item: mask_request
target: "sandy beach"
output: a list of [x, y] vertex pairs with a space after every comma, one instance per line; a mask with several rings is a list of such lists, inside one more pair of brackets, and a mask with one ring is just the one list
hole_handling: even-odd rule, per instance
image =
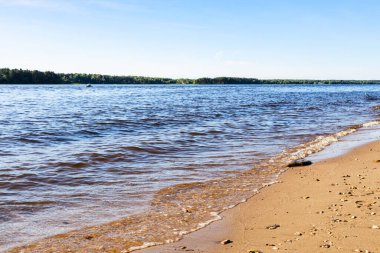
[[[219, 253], [256, 252], [380, 252], [380, 142], [375, 142], [358, 148], [345, 155], [316, 163], [310, 166], [291, 168], [281, 176], [279, 183], [275, 184], [264, 189], [245, 203], [223, 213], [223, 220], [215, 223], [203, 229], [188, 235], [181, 241], [140, 251], [142, 253], [199, 252]], [[222, 244], [223, 240], [230, 240], [230, 243]]]

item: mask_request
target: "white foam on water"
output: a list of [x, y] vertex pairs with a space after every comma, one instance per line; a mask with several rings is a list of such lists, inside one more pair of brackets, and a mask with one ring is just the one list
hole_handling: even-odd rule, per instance
[[290, 149], [284, 151], [278, 156], [273, 159], [275, 161], [281, 161], [285, 163], [288, 162], [288, 163], [294, 160], [301, 159], [306, 157], [317, 153], [323, 150], [332, 144], [337, 142], [342, 139], [342, 138], [362, 130], [375, 127], [379, 125], [380, 121], [372, 121], [370, 122], [366, 122], [361, 125], [352, 127], [342, 131], [330, 135], [324, 136], [319, 136], [313, 140]]
[[375, 126], [380, 124], [380, 121], [372, 121], [370, 122], [365, 123], [364, 122], [363, 127], [366, 127], [364, 128]]
[[129, 248], [128, 250], [124, 251], [126, 253], [131, 252], [136, 250], [140, 250], [146, 248], [154, 246], [162, 245], [164, 243], [156, 242], [144, 242], [143, 245], [139, 246], [134, 246]]
[[201, 223], [198, 224], [197, 229], [193, 230], [195, 231], [205, 227], [213, 222], [217, 221], [222, 219], [222, 218], [219, 214], [218, 212], [210, 212], [211, 216], [213, 216], [213, 218], [205, 222]]

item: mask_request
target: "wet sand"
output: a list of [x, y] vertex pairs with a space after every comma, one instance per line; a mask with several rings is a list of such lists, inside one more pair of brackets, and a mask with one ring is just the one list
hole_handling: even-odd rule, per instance
[[[256, 195], [244, 203], [223, 213], [223, 220], [216, 222], [205, 228], [188, 235], [181, 241], [171, 244], [149, 248], [138, 252], [143, 253], [200, 252], [218, 253], [269, 252], [380, 252], [380, 142], [376, 142], [358, 148], [343, 156], [319, 162], [310, 166], [291, 168], [281, 176], [279, 183], [273, 185], [263, 189]], [[225, 239], [233, 242], [226, 244], [220, 244]]]

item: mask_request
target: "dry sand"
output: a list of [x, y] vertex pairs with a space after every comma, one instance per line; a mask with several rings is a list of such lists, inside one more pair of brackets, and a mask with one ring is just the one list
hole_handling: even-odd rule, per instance
[[[281, 176], [280, 182], [264, 189], [248, 201], [224, 213], [222, 221], [216, 222], [203, 229], [188, 235], [181, 241], [171, 244], [155, 247], [140, 251], [138, 253], [201, 252], [217, 253], [282, 252], [380, 252], [380, 141], [363, 146], [343, 156], [323, 161], [310, 166], [291, 168]], [[232, 243], [221, 245], [222, 240], [231, 240]]]

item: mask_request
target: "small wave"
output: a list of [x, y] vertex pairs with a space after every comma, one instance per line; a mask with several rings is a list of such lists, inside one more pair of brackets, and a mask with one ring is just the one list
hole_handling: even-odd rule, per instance
[[313, 110], [322, 111], [322, 108], [315, 106], [310, 106], [305, 109], [308, 111]]
[[99, 133], [99, 132], [92, 130], [88, 130], [84, 129], [86, 130], [80, 130], [79, 132], [80, 134], [93, 135], [98, 135]]
[[192, 136], [206, 136], [207, 134], [208, 133], [198, 132], [189, 132], [188, 134]]
[[365, 97], [367, 101], [373, 101], [380, 100], [380, 98], [377, 96], [369, 94], [365, 94]]
[[162, 154], [166, 153], [164, 149], [154, 148], [144, 148], [136, 146], [130, 146], [126, 147], [123, 147], [123, 149], [131, 151], [138, 152], [154, 154]]
[[49, 164], [47, 165], [51, 165], [55, 167], [63, 167], [79, 169], [80, 168], [84, 168], [89, 166], [89, 164], [84, 162], [57, 162], [59, 163]]
[[136, 122], [134, 121], [123, 119], [110, 119], [112, 120], [104, 121], [100, 121], [95, 123], [95, 124], [100, 125], [112, 125], [119, 126], [132, 125], [136, 125]]
[[371, 127], [380, 124], [380, 121], [370, 121], [372, 122], [367, 122], [360, 125], [354, 125], [342, 131], [338, 132], [334, 134], [323, 136], [319, 136], [313, 140], [309, 142], [300, 145], [286, 150], [282, 154], [272, 159], [275, 160], [282, 161], [282, 163], [288, 163], [291, 161], [304, 158], [310, 155], [321, 151], [328, 146], [337, 141], [343, 137], [353, 133], [357, 131], [358, 129], [363, 128]]
[[110, 121], [103, 121], [101, 122], [97, 122], [94, 124], [103, 125], [118, 125], [121, 123]]
[[370, 127], [377, 125], [379, 125], [380, 123], [380, 121], [373, 121], [369, 122], [365, 123], [364, 122], [363, 127], [367, 128]]
[[18, 138], [15, 140], [20, 142], [27, 143], [37, 143], [35, 144], [39, 143], [42, 143], [42, 141], [34, 139], [26, 138], [20, 137], [22, 138]]
[[152, 242], [144, 242], [143, 245], [139, 246], [134, 246], [129, 248], [128, 250], [129, 252], [139, 250], [150, 247], [155, 246], [161, 245], [164, 243]]
[[94, 153], [94, 154], [90, 156], [91, 161], [98, 163], [107, 163], [126, 162], [133, 161], [127, 155], [123, 153], [107, 154], [100, 154]]
[[37, 187], [41, 186], [41, 183], [37, 182], [27, 181], [29, 182], [17, 182], [5, 183], [7, 184], [3, 187], [9, 190], [26, 190], [30, 191], [31, 190], [35, 187], [37, 188]]
[[23, 202], [10, 202], [0, 203], [1, 204], [12, 205], [16, 206], [21, 205], [33, 206], [37, 205], [35, 206], [44, 205], [53, 205], [57, 203], [54, 201], [25, 201]]
[[206, 133], [213, 134], [221, 134], [225, 132], [221, 130], [220, 130], [210, 130]]
[[245, 108], [255, 107], [258, 105], [256, 104], [241, 104], [240, 107]]

